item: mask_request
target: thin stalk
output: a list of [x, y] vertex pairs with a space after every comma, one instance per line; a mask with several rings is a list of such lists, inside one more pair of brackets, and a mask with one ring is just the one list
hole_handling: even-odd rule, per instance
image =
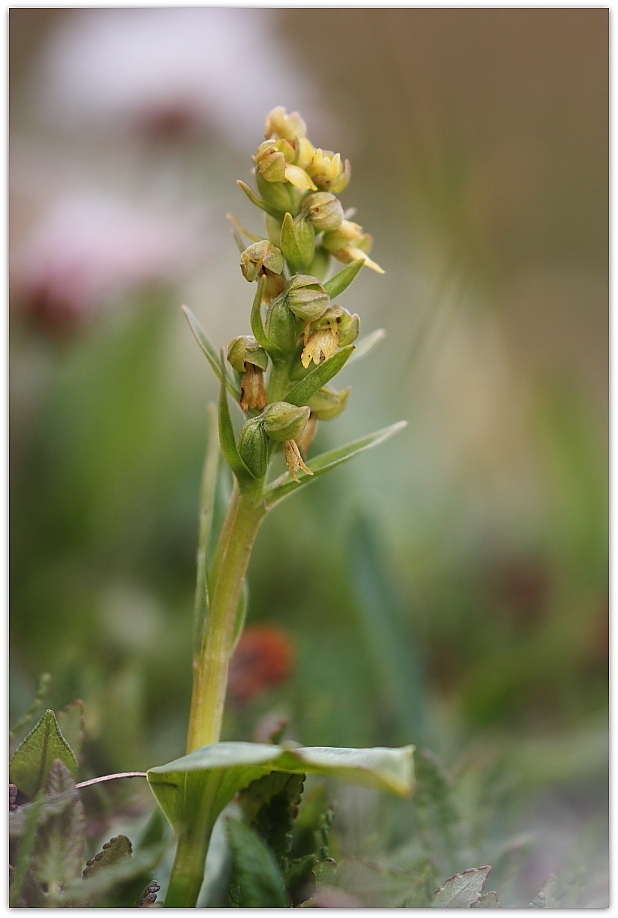
[[235, 619], [244, 578], [257, 532], [266, 510], [262, 497], [262, 481], [256, 481], [254, 485], [240, 489], [235, 482], [228, 510], [219, 539], [209, 580], [210, 602], [201, 645], [193, 660], [193, 688], [187, 740], [187, 752], [219, 740], [225, 700], [229, 662], [233, 640]]
[[220, 453], [217, 431], [217, 414], [215, 405], [208, 404], [208, 443], [201, 484], [198, 548], [197, 555], [197, 576], [194, 615], [194, 632], [193, 639], [194, 653], [198, 652], [203, 636], [209, 603], [207, 581], [208, 559], [208, 549], [212, 528]]
[[289, 359], [284, 359], [273, 363], [267, 386], [267, 400], [269, 404], [275, 402], [284, 400], [284, 396], [289, 384]]

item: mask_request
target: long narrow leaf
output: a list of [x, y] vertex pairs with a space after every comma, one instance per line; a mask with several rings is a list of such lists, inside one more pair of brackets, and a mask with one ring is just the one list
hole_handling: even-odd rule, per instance
[[[188, 307], [183, 305], [182, 309], [193, 333], [195, 338], [207, 359], [217, 378], [221, 382], [223, 378], [220, 361], [217, 352], [201, 327], [195, 316]], [[234, 397], [236, 401], [240, 401], [240, 387], [226, 376], [226, 385], [229, 392]]]
[[364, 259], [358, 259], [346, 266], [336, 274], [325, 282], [323, 286], [327, 294], [332, 298], [336, 297], [346, 289], [352, 282], [364, 264]]
[[238, 180], [237, 185], [242, 189], [253, 204], [275, 218], [280, 218], [280, 212], [276, 208], [269, 204], [257, 195], [245, 182]]
[[377, 329], [355, 342], [355, 350], [348, 362], [349, 365], [364, 357], [385, 337], [386, 333], [384, 329]]
[[240, 483], [246, 482], [254, 477], [245, 464], [238, 451], [235, 434], [231, 419], [226, 388], [227, 376], [223, 351], [221, 351], [221, 380], [218, 411], [219, 439], [222, 453], [232, 471]]
[[250, 319], [251, 327], [253, 334], [259, 345], [268, 351], [274, 350], [273, 346], [270, 342], [266, 334], [263, 323], [261, 312], [261, 308], [266, 278], [262, 276], [258, 282], [256, 294], [253, 301]]
[[297, 483], [286, 473], [275, 480], [265, 492], [264, 499], [269, 509], [276, 503], [294, 491], [335, 467], [347, 461], [359, 453], [381, 443], [406, 426], [407, 421], [401, 421], [361, 438], [346, 445], [326, 452], [308, 461], [307, 464], [314, 476], [303, 476]]
[[338, 351], [331, 357], [319, 364], [285, 394], [285, 401], [289, 403], [300, 407], [306, 404], [313, 394], [325, 385], [338, 373], [348, 360], [354, 351], [354, 345], [348, 345]]

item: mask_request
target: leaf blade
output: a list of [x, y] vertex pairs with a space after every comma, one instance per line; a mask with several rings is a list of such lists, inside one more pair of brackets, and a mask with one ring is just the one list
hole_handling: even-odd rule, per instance
[[401, 421], [347, 444], [324, 453], [308, 461], [307, 465], [311, 470], [314, 476], [305, 476], [295, 483], [286, 472], [274, 481], [264, 492], [264, 497], [266, 504], [269, 509], [289, 494], [318, 477], [366, 450], [380, 444], [406, 426], [407, 421]]
[[285, 395], [285, 401], [298, 407], [305, 405], [312, 395], [325, 385], [340, 371], [351, 356], [354, 350], [354, 345], [348, 345], [338, 351], [331, 357], [316, 366], [302, 379], [293, 386]]

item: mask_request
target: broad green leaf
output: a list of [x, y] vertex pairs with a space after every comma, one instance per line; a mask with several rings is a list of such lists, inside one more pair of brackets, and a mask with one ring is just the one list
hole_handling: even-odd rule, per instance
[[364, 259], [357, 259], [346, 266], [331, 278], [324, 282], [324, 289], [331, 299], [338, 296], [341, 293], [349, 286], [365, 263]]
[[278, 478], [265, 490], [264, 497], [266, 504], [269, 508], [289, 494], [365, 450], [381, 443], [397, 432], [405, 427], [407, 422], [401, 421], [375, 432], [343, 446], [326, 452], [306, 462], [314, 476], [304, 476], [297, 482], [293, 481], [286, 472]]
[[229, 819], [227, 825], [227, 834], [232, 863], [232, 880], [230, 888], [230, 895], [235, 907], [244, 908], [285, 908], [290, 906], [283, 877], [273, 853], [265, 842], [250, 828], [238, 820]]
[[316, 366], [301, 380], [294, 385], [285, 395], [285, 401], [299, 407], [305, 405], [314, 393], [324, 386], [341, 370], [354, 351], [354, 345], [348, 345], [338, 351], [331, 357]]
[[355, 342], [354, 351], [348, 362], [348, 367], [371, 352], [374, 348], [386, 335], [385, 329], [377, 329]]
[[434, 893], [431, 908], [467, 908], [480, 897], [488, 874], [491, 869], [490, 865], [466, 870], [447, 879], [442, 887], [438, 888]]
[[273, 770], [294, 774], [313, 773], [338, 777], [357, 783], [402, 795], [408, 795], [413, 790], [413, 746], [396, 749], [385, 748], [349, 749], [322, 747], [295, 747], [237, 742], [222, 742], [204, 746], [168, 764], [149, 769], [147, 777], [153, 793], [175, 831], [180, 833], [190, 826], [197, 810], [209, 813], [207, 822], [211, 825], [237, 791]]
[[[221, 382], [224, 378], [218, 353], [203, 330], [194, 314], [187, 306], [183, 305], [182, 309], [193, 333], [196, 340], [200, 346], [218, 380]], [[225, 383], [231, 395], [238, 401], [240, 400], [240, 389], [236, 382], [226, 377]]]
[[26, 796], [33, 798], [45, 785], [51, 766], [55, 759], [59, 759], [73, 775], [77, 770], [77, 762], [71, 749], [60, 731], [54, 712], [48, 709], [39, 721], [15, 751], [11, 759], [9, 770], [10, 781], [15, 784]]

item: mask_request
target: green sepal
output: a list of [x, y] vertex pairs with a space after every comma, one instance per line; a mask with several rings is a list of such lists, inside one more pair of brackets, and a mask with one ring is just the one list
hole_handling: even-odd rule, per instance
[[254, 476], [244, 462], [238, 450], [234, 429], [232, 423], [226, 389], [227, 377], [224, 353], [222, 349], [221, 354], [221, 381], [219, 398], [218, 413], [219, 442], [221, 447], [221, 451], [225, 459], [241, 486], [250, 481], [254, 480]]
[[299, 406], [306, 405], [312, 395], [328, 383], [343, 367], [354, 351], [354, 345], [348, 345], [338, 351], [331, 357], [316, 366], [302, 379], [293, 386], [285, 395], [285, 402]]
[[78, 764], [73, 752], [60, 731], [54, 712], [48, 709], [14, 752], [9, 765], [9, 778], [28, 798], [33, 798], [45, 785], [49, 772], [54, 760], [59, 759], [68, 769], [71, 774], [76, 774]]
[[331, 278], [324, 282], [323, 286], [331, 299], [337, 296], [341, 293], [350, 285], [365, 263], [364, 259], [357, 259], [346, 266]]
[[388, 427], [384, 428], [341, 447], [326, 452], [308, 461], [307, 465], [313, 475], [304, 476], [296, 483], [286, 472], [277, 478], [264, 493], [264, 499], [268, 510], [276, 503], [300, 487], [348, 460], [359, 453], [384, 441], [407, 425], [407, 421], [400, 421]]
[[280, 219], [281, 211], [266, 201], [261, 198], [244, 182], [240, 180], [237, 180], [237, 184], [245, 193], [251, 202], [266, 213], [273, 217]]
[[223, 376], [217, 352], [201, 327], [195, 316], [189, 308], [183, 305], [182, 309], [193, 333], [195, 338], [207, 359], [217, 378], [221, 383], [225, 378], [225, 383], [229, 392], [233, 396], [236, 401], [240, 401], [240, 389], [236, 382], [230, 380], [227, 376]]
[[267, 471], [269, 456], [269, 442], [265, 432], [262, 417], [258, 416], [247, 421], [240, 432], [238, 440], [238, 451], [241, 459], [256, 479], [263, 478]]
[[280, 246], [292, 274], [305, 273], [314, 258], [315, 244], [315, 233], [308, 220], [302, 217], [293, 218], [290, 213], [286, 212], [281, 225]]
[[267, 352], [275, 350], [278, 354], [279, 352], [269, 340], [266, 334], [263, 323], [261, 312], [261, 307], [266, 279], [263, 275], [258, 282], [257, 289], [252, 306], [250, 322], [253, 335], [260, 346], [264, 348]]

